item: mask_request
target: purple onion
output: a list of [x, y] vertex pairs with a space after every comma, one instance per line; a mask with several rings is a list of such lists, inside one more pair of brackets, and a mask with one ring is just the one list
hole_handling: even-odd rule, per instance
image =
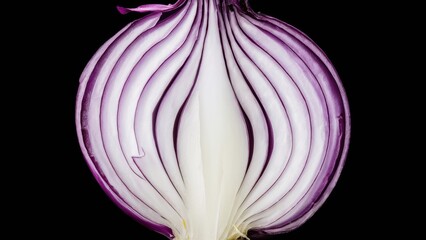
[[128, 9], [119, 7], [120, 12], [150, 12], [145, 16], [129, 24], [104, 44], [94, 55], [81, 75], [76, 107], [76, 124], [81, 149], [90, 168], [102, 188], [119, 207], [142, 224], [172, 239], [218, 240], [248, 238], [248, 233], [255, 235], [284, 233], [297, 228], [313, 215], [324, 202], [334, 187], [343, 167], [348, 148], [350, 133], [350, 116], [347, 98], [338, 74], [325, 54], [305, 35], [295, 28], [277, 19], [253, 12], [246, 1], [226, 0], [179, 0], [173, 5], [150, 4]]

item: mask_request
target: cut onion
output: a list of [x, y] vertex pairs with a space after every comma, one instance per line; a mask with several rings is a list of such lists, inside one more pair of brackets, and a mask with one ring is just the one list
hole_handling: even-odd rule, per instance
[[306, 36], [295, 28], [277, 19], [253, 12], [246, 1], [226, 0], [180, 0], [172, 5], [149, 4], [134, 8], [119, 8], [120, 12], [151, 12], [147, 15], [129, 24], [104, 44], [94, 55], [81, 75], [76, 107], [76, 125], [81, 149], [90, 168], [99, 183], [111, 199], [128, 214], [147, 227], [172, 239], [221, 240], [243, 238], [256, 235], [284, 233], [297, 228], [313, 215], [324, 202], [334, 187], [344, 165], [350, 138], [350, 116], [347, 98], [338, 74], [323, 52]]

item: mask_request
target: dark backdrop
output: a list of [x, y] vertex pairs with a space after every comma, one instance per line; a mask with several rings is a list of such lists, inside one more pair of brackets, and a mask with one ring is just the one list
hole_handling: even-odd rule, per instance
[[[121, 15], [116, 10], [115, 5], [134, 7], [147, 2], [175, 3], [172, 1], [123, 0], [111, 1], [89, 1], [76, 0], [61, 2], [33, 2], [3, 8], [15, 16], [8, 20], [14, 23], [10, 36], [5, 38], [16, 44], [4, 46], [5, 51], [12, 51], [6, 63], [16, 63], [14, 68], [6, 69], [17, 77], [12, 78], [14, 88], [4, 88], [5, 95], [9, 90], [13, 97], [8, 99], [6, 106], [12, 103], [13, 109], [5, 111], [5, 118], [18, 125], [9, 141], [19, 145], [12, 158], [17, 168], [4, 168], [5, 172], [11, 172], [16, 185], [5, 184], [13, 189], [7, 198], [18, 207], [12, 207], [13, 216], [9, 222], [21, 226], [23, 230], [13, 232], [16, 237], [28, 234], [48, 239], [77, 238], [111, 239], [115, 236], [119, 239], [167, 239], [137, 224], [112, 203], [101, 189], [90, 172], [80, 151], [77, 139], [74, 121], [74, 109], [79, 77], [89, 59], [102, 44], [129, 22], [139, 17], [136, 13]], [[328, 199], [312, 218], [299, 228], [287, 234], [269, 238], [290, 240], [363, 238], [367, 236], [385, 236], [404, 229], [409, 217], [401, 216], [408, 205], [396, 200], [404, 197], [406, 187], [401, 182], [403, 169], [410, 159], [406, 154], [400, 156], [399, 150], [404, 142], [399, 136], [405, 130], [398, 127], [401, 123], [398, 116], [402, 111], [410, 116], [411, 111], [407, 105], [399, 106], [401, 95], [409, 81], [408, 72], [398, 72], [399, 64], [411, 58], [398, 57], [417, 43], [413, 40], [408, 44], [400, 42], [401, 34], [415, 39], [418, 28], [410, 28], [411, 18], [402, 24], [400, 13], [416, 18], [413, 5], [405, 8], [392, 4], [373, 6], [365, 2], [311, 3], [304, 1], [282, 1], [250, 0], [253, 10], [269, 14], [291, 24], [307, 34], [323, 49], [336, 67], [348, 95], [352, 119], [352, 135], [347, 161], [337, 185]]]

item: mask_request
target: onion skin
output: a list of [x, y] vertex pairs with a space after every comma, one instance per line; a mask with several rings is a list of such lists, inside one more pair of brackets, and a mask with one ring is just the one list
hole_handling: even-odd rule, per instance
[[[129, 24], [109, 40], [96, 52], [82, 73], [76, 103], [76, 127], [81, 150], [96, 180], [118, 207], [143, 225], [171, 239], [232, 239], [284, 233], [301, 226], [320, 208], [335, 186], [345, 163], [350, 137], [350, 111], [344, 88], [334, 67], [323, 51], [301, 31], [280, 20], [252, 11], [247, 1], [225, 0], [179, 0], [173, 5], [148, 4], [135, 8], [117, 8], [121, 13], [134, 12], [149, 12], [149, 14]], [[168, 17], [162, 17], [162, 12], [168, 12]]]

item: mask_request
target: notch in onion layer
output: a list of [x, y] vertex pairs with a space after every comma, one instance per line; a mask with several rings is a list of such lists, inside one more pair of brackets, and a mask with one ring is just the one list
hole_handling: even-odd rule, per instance
[[348, 149], [350, 130], [350, 116], [347, 98], [338, 74], [327, 57], [312, 40], [294, 27], [275, 18], [253, 12], [246, 1], [226, 0], [180, 0], [172, 5], [149, 4], [134, 8], [119, 8], [120, 12], [149, 12], [145, 16], [130, 23], [105, 43], [94, 55], [81, 75], [76, 105], [76, 127], [82, 152], [97, 181], [112, 200], [129, 215], [147, 227], [172, 239], [221, 240], [287, 232], [298, 227], [313, 215], [329, 196], [342, 170]]

